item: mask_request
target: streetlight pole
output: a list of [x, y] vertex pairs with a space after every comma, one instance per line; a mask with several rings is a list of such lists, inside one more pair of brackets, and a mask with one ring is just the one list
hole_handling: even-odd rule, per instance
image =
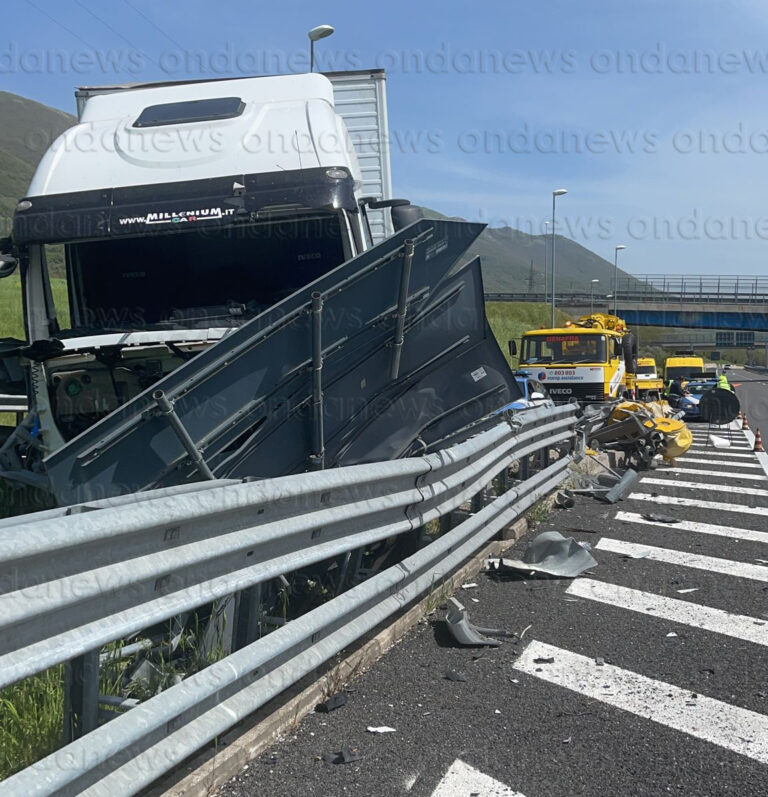
[[544, 235], [544, 275], [545, 279], [544, 290], [544, 301], [546, 304], [549, 300], [548, 289], [549, 258], [548, 257], [548, 229], [550, 222], [545, 220], [544, 224], [545, 228]]
[[617, 315], [617, 306], [618, 284], [618, 252], [626, 248], [624, 245], [617, 245], [615, 248], [615, 252], [614, 263], [615, 267], [614, 276], [614, 307], [613, 312], [614, 316]]
[[310, 40], [310, 72], [314, 72], [314, 47], [315, 41], [325, 38], [333, 34], [336, 30], [331, 25], [321, 25], [308, 30], [308, 36]]
[[590, 295], [591, 309], [590, 315], [594, 315], [594, 295], [593, 293], [595, 285], [599, 283], [599, 279], [591, 279]]
[[556, 276], [555, 265], [555, 209], [556, 197], [566, 194], [567, 189], [557, 189], [552, 192], [552, 232], [551, 255], [552, 263], [551, 286], [552, 293], [551, 302], [551, 328], [555, 326], [556, 285], [555, 274]]

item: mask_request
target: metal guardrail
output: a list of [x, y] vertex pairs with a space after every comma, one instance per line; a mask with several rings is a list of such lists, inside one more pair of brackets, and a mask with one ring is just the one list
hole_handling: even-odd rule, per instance
[[641, 301], [707, 304], [768, 304], [768, 278], [755, 276], [712, 275], [708, 276], [678, 275], [642, 275], [629, 278], [623, 277], [618, 280], [618, 301], [643, 302]]
[[[643, 275], [645, 276], [620, 277], [618, 282], [617, 299], [618, 304], [625, 303], [716, 304], [728, 305], [739, 304], [768, 305], [768, 278], [760, 277]], [[607, 300], [612, 306], [613, 299], [602, 292], [593, 296], [588, 292], [570, 292], [556, 295], [556, 305], [589, 307], [593, 302], [596, 308], [604, 306]], [[541, 292], [497, 293], [487, 292], [485, 296], [486, 301], [515, 301], [546, 302], [551, 301], [551, 296]]]
[[[426, 456], [237, 484], [210, 483], [143, 494], [140, 501], [117, 499], [44, 512], [0, 524], [0, 685], [6, 685], [64, 661], [97, 661], [101, 646], [217, 599], [238, 593], [245, 600], [253, 598], [251, 588], [281, 575], [424, 526], [477, 497], [498, 475], [506, 481], [509, 465], [555, 447], [574, 451], [576, 407], [540, 408], [502, 422], [462, 444]], [[572, 454], [565, 455], [530, 478], [524, 478], [471, 516], [414, 555], [260, 639], [246, 638], [239, 650], [83, 736], [0, 784], [0, 794], [132, 795], [356, 639], [441, 578], [563, 479]]]

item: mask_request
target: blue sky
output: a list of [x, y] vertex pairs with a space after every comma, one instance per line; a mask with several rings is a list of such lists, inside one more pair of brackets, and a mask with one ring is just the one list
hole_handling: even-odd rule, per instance
[[515, 2], [490, 0], [475, 4], [431, 0], [379, 3], [295, 0], [283, 3], [143, 0], [17, 0], [5, 10], [0, 46], [0, 88], [73, 112], [75, 85], [306, 70], [307, 28], [324, 22], [336, 26], [336, 35], [316, 45], [321, 68], [387, 67], [394, 192], [448, 214], [541, 233], [551, 212], [551, 190], [564, 186], [570, 193], [558, 200], [558, 230], [611, 260], [615, 244], [626, 244], [621, 264], [632, 273], [765, 274], [768, 226], [765, 180], [768, 151], [768, 115], [765, 110], [768, 80], [768, 5], [755, 1], [672, 0]]

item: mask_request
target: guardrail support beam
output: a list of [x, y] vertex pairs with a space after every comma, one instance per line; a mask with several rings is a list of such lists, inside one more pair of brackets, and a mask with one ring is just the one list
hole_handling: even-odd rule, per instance
[[99, 650], [92, 650], [72, 660], [65, 665], [64, 704], [64, 741], [68, 743], [94, 730], [98, 725], [99, 663]]
[[392, 380], [397, 379], [399, 374], [401, 353], [404, 342], [404, 328], [408, 305], [408, 296], [411, 270], [415, 248], [415, 240], [408, 239], [404, 242], [403, 257], [403, 264], [400, 281], [398, 301], [390, 376]]
[[320, 292], [313, 292], [312, 297], [312, 305], [311, 309], [312, 321], [312, 379], [313, 435], [312, 452], [309, 458], [311, 469], [316, 470], [324, 469], [324, 409], [322, 375], [323, 364], [322, 341], [322, 314], [324, 301]]

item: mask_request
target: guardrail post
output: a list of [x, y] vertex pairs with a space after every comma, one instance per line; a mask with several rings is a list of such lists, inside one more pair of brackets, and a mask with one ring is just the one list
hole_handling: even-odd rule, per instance
[[68, 743], [95, 729], [98, 725], [99, 660], [99, 650], [95, 649], [71, 660], [65, 665], [64, 684], [64, 742]]
[[233, 651], [241, 649], [257, 639], [260, 635], [262, 592], [261, 583], [240, 591], [237, 595], [233, 625], [232, 646]]
[[320, 470], [324, 468], [324, 405], [322, 376], [323, 364], [322, 341], [322, 316], [324, 301], [322, 295], [318, 292], [313, 292], [311, 312], [312, 318], [312, 368], [313, 444], [313, 450], [309, 457], [310, 465], [313, 470]]
[[401, 353], [404, 342], [404, 328], [408, 305], [408, 296], [411, 270], [415, 249], [415, 240], [408, 239], [404, 242], [403, 261], [399, 290], [393, 347], [393, 352], [390, 370], [390, 377], [393, 381], [398, 378], [399, 374]]

